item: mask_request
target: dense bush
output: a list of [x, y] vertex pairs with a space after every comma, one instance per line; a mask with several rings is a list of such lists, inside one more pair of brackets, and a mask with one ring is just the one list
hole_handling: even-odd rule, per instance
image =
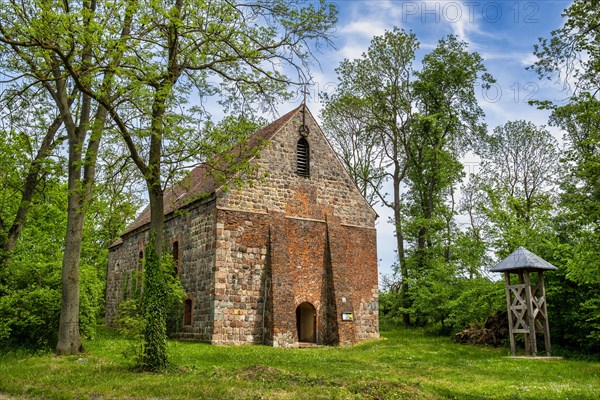
[[548, 314], [551, 334], [552, 344], [566, 349], [589, 354], [600, 354], [600, 298], [598, 297], [599, 289], [598, 285], [577, 283], [568, 279], [564, 268], [554, 272], [545, 274]]
[[[14, 276], [6, 294], [0, 298], [0, 341], [5, 344], [22, 345], [30, 347], [50, 347], [56, 344], [60, 313], [61, 291], [60, 279], [61, 265], [57, 263], [48, 264], [19, 265], [20, 274]], [[80, 324], [82, 334], [89, 337], [94, 334], [101, 303], [104, 285], [102, 281], [97, 278], [94, 268], [87, 266], [82, 266], [81, 273], [80, 314]]]
[[[159, 266], [157, 256], [152, 246], [147, 246], [145, 254], [144, 265], [143, 281], [138, 285], [132, 285], [132, 290], [123, 292], [125, 297], [121, 300], [115, 321], [116, 326], [120, 333], [130, 340], [130, 346], [125, 350], [124, 355], [132, 360], [142, 370], [158, 371], [164, 370], [168, 365], [166, 357], [167, 335], [181, 331], [182, 305], [185, 294], [179, 279], [172, 274], [174, 267], [174, 260], [169, 253], [163, 255]], [[136, 283], [138, 278], [134, 274], [132, 278]]]
[[[443, 280], [423, 280], [410, 288], [412, 307], [408, 309], [413, 325], [426, 327], [433, 333], [445, 335], [451, 335], [474, 323], [483, 324], [488, 317], [504, 310], [506, 306], [504, 298], [504, 285], [503, 281], [495, 282], [483, 277], [475, 277], [471, 279], [461, 278], [450, 278]], [[402, 314], [401, 299], [399, 294], [393, 291], [380, 293], [379, 300], [380, 319], [383, 325], [399, 326], [402, 322]]]
[[[5, 285], [1, 288], [0, 305], [0, 344], [5, 345], [13, 345], [32, 347], [52, 347], [56, 344], [60, 314], [61, 290], [61, 271], [63, 252], [64, 231], [66, 224], [66, 191], [64, 185], [56, 182], [48, 183], [43, 201], [32, 203], [29, 214], [29, 222], [25, 226], [15, 249], [4, 261], [3, 269]], [[104, 311], [103, 306], [105, 281], [102, 274], [105, 269], [107, 249], [95, 246], [95, 252], [89, 252], [89, 257], [82, 261], [80, 272], [80, 328], [83, 335], [89, 337], [94, 335], [96, 326]], [[87, 248], [93, 248], [94, 236], [90, 235], [84, 244]], [[91, 233], [97, 225], [89, 223]]]

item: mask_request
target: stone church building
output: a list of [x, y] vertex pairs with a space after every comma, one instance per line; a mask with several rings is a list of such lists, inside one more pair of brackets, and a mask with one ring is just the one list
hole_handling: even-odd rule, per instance
[[[245, 144], [233, 148], [228, 154], [234, 158], [247, 157], [255, 178], [240, 186], [219, 184], [214, 166], [202, 165], [194, 169], [186, 179], [165, 193], [165, 236], [176, 264], [176, 272], [187, 295], [183, 308], [182, 327], [178, 337], [220, 344], [259, 343], [284, 347], [297, 347], [304, 342], [328, 345], [345, 344], [378, 337], [378, 288], [375, 221], [377, 215], [363, 197], [305, 105], [301, 105], [252, 135]], [[110, 248], [106, 302], [106, 318], [108, 325], [113, 323], [119, 304], [127, 295], [134, 271], [140, 269], [148, 236], [150, 214], [147, 208]]]

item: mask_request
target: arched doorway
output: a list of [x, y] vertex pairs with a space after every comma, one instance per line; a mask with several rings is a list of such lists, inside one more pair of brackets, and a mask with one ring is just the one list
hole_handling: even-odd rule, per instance
[[308, 302], [304, 302], [297, 307], [296, 313], [298, 340], [300, 342], [316, 343], [316, 310], [314, 306]]

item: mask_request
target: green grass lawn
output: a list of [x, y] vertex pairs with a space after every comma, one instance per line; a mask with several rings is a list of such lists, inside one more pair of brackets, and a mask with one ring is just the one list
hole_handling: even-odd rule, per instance
[[262, 346], [223, 347], [197, 343], [170, 341], [169, 346], [170, 359], [176, 366], [172, 373], [158, 374], [132, 372], [131, 363], [122, 354], [129, 344], [108, 330], [98, 338], [85, 344], [87, 352], [80, 357], [57, 357], [47, 353], [35, 355], [19, 352], [0, 355], [0, 400], [25, 398], [64, 399], [344, 399], [600, 399], [600, 363], [574, 360], [549, 361], [545, 360], [508, 359], [506, 349], [457, 345], [446, 338], [426, 336], [421, 330], [383, 331], [381, 340], [364, 343], [351, 347], [326, 347], [303, 349], [278, 349]]

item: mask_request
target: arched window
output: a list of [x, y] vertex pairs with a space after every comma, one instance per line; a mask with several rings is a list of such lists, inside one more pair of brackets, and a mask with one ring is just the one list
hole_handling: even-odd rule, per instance
[[297, 145], [297, 153], [296, 151], [297, 159], [297, 167], [296, 171], [298, 175], [308, 177], [310, 173], [310, 162], [309, 145], [306, 139], [303, 137], [298, 140]]
[[183, 324], [184, 326], [188, 326], [192, 325], [192, 317], [193, 303], [191, 298], [187, 298], [184, 303], [184, 309]]
[[140, 271], [143, 270], [143, 266], [144, 254], [142, 250], [140, 250], [138, 258], [138, 268]]
[[179, 273], [179, 246], [178, 241], [174, 241], [172, 247], [172, 255], [174, 263], [174, 268], [173, 275], [178, 277]]

